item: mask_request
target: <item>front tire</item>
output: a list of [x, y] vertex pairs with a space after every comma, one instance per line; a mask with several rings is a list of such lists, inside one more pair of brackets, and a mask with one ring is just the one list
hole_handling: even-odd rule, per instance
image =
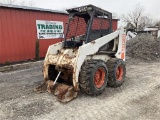
[[108, 71], [106, 63], [101, 60], [91, 60], [84, 62], [84, 63], [81, 68], [81, 71], [79, 77], [80, 88], [82, 92], [87, 94], [94, 95], [98, 95], [102, 93], [106, 87], [107, 83], [108, 75]]

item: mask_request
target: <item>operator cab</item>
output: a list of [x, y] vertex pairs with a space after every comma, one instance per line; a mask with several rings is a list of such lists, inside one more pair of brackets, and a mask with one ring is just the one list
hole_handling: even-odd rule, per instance
[[67, 11], [69, 14], [69, 19], [66, 33], [65, 38], [64, 47], [67, 48], [77, 48], [87, 43], [97, 39], [111, 33], [112, 31], [112, 13], [109, 12], [101, 9], [92, 5], [86, 5], [88, 6], [84, 6], [76, 8], [68, 9]]

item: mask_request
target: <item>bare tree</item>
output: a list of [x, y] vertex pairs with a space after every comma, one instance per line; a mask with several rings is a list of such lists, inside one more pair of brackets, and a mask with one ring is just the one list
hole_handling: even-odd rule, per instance
[[26, 6], [30, 6], [31, 7], [35, 5], [36, 4], [32, 1], [21, 0], [18, 4], [17, 2], [18, 5]]
[[114, 19], [118, 19], [119, 17], [116, 13], [112, 13], [112, 18]]
[[160, 29], [160, 19], [158, 19], [153, 22], [153, 23], [155, 27], [159, 27]]
[[125, 15], [122, 16], [123, 21], [131, 26], [137, 31], [140, 23], [141, 18], [143, 15], [144, 11], [144, 7], [139, 4], [138, 5], [137, 4], [133, 10], [129, 12]]
[[7, 4], [16, 4], [17, 0], [0, 0], [0, 3]]
[[30, 1], [22, 0], [0, 0], [0, 3], [7, 4], [18, 5], [27, 6], [31, 6], [31, 7], [35, 5], [35, 3], [33, 1], [29, 0]]
[[21, 1], [17, 4], [24, 6], [27, 4], [27, 1], [23, 0]]
[[144, 30], [145, 26], [146, 27], [154, 26], [154, 20], [150, 17], [148, 16], [150, 15], [144, 15], [146, 16], [141, 16], [139, 21], [138, 28], [140, 30]]
[[35, 6], [35, 3], [32, 1], [28, 1], [27, 6], [31, 6], [29, 7]]

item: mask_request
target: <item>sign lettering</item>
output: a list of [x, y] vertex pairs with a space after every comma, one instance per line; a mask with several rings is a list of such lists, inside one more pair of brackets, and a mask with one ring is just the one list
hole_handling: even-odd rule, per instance
[[64, 37], [63, 33], [64, 31], [63, 22], [57, 21], [48, 21], [36, 20], [37, 32], [37, 38], [40, 39], [49, 39], [58, 38], [62, 38]]

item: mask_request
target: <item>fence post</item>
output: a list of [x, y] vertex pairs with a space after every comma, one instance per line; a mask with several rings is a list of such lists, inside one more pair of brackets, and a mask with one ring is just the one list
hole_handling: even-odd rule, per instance
[[36, 43], [35, 55], [35, 59], [38, 60], [40, 59], [39, 54], [39, 40], [37, 38]]

